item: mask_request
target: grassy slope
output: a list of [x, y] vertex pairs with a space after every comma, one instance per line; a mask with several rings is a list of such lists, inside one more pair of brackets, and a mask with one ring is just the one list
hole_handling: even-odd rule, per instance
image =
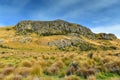
[[[32, 64], [36, 64], [37, 66], [39, 63], [43, 70], [45, 70], [51, 66], [51, 65], [59, 61], [62, 62], [58, 64], [58, 67], [60, 66], [59, 64], [64, 65], [61, 70], [56, 73], [59, 75], [55, 75], [51, 73], [49, 74], [52, 75], [53, 79], [50, 80], [55, 80], [59, 77], [58, 76], [64, 75], [65, 72], [72, 60], [79, 62], [79, 67], [80, 65], [83, 69], [85, 65], [90, 66], [98, 66], [98, 63], [101, 62], [106, 61], [110, 62], [112, 58], [113, 62], [113, 63], [117, 61], [119, 62], [119, 56], [110, 56], [118, 53], [119, 53], [120, 50], [116, 50], [100, 51], [101, 50], [96, 51], [80, 52], [80, 54], [79, 54], [76, 52], [67, 52], [61, 51], [57, 49], [55, 48], [57, 47], [50, 47], [46, 45], [48, 43], [46, 42], [52, 41], [58, 39], [70, 38], [63, 35], [44, 36], [38, 36], [35, 34], [33, 34], [29, 36], [24, 36], [24, 37], [31, 37], [29, 38], [33, 41], [26, 43], [22, 43], [18, 41], [22, 39], [23, 39], [23, 36], [17, 35], [15, 33], [15, 29], [14, 31], [13, 27], [5, 27], [0, 29], [0, 39], [4, 41], [0, 43], [1, 46], [2, 44], [2, 47], [0, 47], [0, 73], [3, 72], [4, 72], [4, 68], [6, 65], [11, 64], [17, 68], [14, 70], [18, 72], [17, 69], [19, 70], [19, 68], [25, 67], [22, 62], [27, 62], [24, 64], [29, 64], [27, 65], [34, 69]], [[120, 40], [109, 41], [101, 40], [90, 40], [86, 38], [83, 37], [83, 39], [89, 43], [96, 45], [103, 45], [101, 46], [107, 45], [111, 45], [115, 46], [120, 47]], [[120, 77], [116, 74], [112, 74], [108, 75], [100, 73], [101, 74], [96, 74], [97, 78], [100, 79], [107, 79], [112, 76], [113, 80], [115, 79], [113, 78]], [[88, 58], [88, 54], [90, 53], [94, 53], [94, 59], [92, 59]], [[45, 80], [49, 80], [51, 77], [52, 76], [45, 75], [42, 73], [43, 75], [41, 76], [46, 77]], [[12, 76], [14, 71], [9, 75], [7, 75], [5, 76], [5, 80], [7, 80], [7, 77], [11, 77]], [[5, 65], [4, 66], [4, 67], [1, 67], [1, 64]], [[27, 80], [29, 80], [28, 77], [24, 79]], [[60, 73], [60, 71], [64, 72], [62, 73]], [[98, 62], [94, 61], [97, 60], [98, 60]], [[32, 74], [33, 75], [37, 73]], [[81, 79], [83, 79], [82, 77]]]

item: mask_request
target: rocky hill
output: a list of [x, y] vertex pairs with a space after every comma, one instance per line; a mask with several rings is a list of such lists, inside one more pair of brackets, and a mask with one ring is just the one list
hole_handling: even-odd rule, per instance
[[84, 36], [88, 38], [95, 39], [108, 39], [106, 40], [112, 39], [116, 39], [116, 36], [112, 34], [104, 34], [106, 33], [96, 34], [94, 33], [88, 28], [78, 24], [70, 23], [66, 21], [62, 20], [46, 21], [33, 21], [27, 20], [29, 21], [22, 21], [18, 23], [15, 27], [17, 33], [22, 34], [26, 34], [34, 32], [37, 34], [46, 36], [51, 35], [62, 35], [71, 34], [75, 33], [75, 35]]
[[83, 26], [76, 24], [71, 23], [61, 20], [56, 20], [54, 21], [23, 21], [19, 22], [16, 26], [2, 27], [0, 29], [0, 80], [119, 80], [120, 78], [120, 40], [113, 34], [100, 33], [98, 34], [93, 33], [91, 30]]
[[[92, 44], [85, 40], [84, 38], [87, 38], [88, 40], [92, 39], [91, 40], [114, 40], [118, 38], [113, 34], [100, 33], [98, 34], [94, 33], [88, 28], [78, 24], [70, 23], [66, 21], [62, 20], [55, 20], [53, 21], [22, 21], [17, 24], [14, 28], [15, 28], [17, 34], [22, 35], [26, 35], [34, 33], [38, 35], [47, 36], [53, 36], [62, 35], [63, 37], [63, 38], [51, 40], [47, 42], [44, 42], [49, 46], [55, 46], [59, 49], [69, 50], [69, 48], [73, 47], [75, 51], [77, 49], [82, 50], [95, 50], [99, 48], [99, 49], [103, 49], [102, 45], [99, 46], [95, 44]], [[105, 46], [104, 50], [105, 48], [107, 49], [111, 49], [111, 47], [114, 48], [110, 45], [105, 45]], [[23, 40], [26, 40], [26, 38], [21, 40], [23, 41], [21, 42], [28, 42]], [[91, 41], [93, 42], [95, 41]]]

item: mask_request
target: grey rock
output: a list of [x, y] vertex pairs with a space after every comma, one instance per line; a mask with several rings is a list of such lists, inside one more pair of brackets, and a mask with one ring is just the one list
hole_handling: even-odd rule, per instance
[[96, 34], [94, 33], [88, 28], [78, 24], [70, 23], [66, 21], [62, 20], [46, 21], [33, 21], [27, 20], [29, 21], [22, 21], [17, 24], [17, 26], [16, 24], [14, 28], [16, 29], [16, 33], [18, 34], [22, 34], [23, 35], [33, 33], [33, 32], [39, 35], [47, 36], [50, 35], [65, 35], [78, 36], [82, 36], [92, 39], [103, 39], [110, 40], [117, 39], [117, 37], [113, 34], [108, 34], [104, 33]]
[[77, 37], [73, 37], [72, 39], [65, 39], [57, 40], [49, 42], [48, 43], [49, 46], [58, 46], [56, 47], [61, 48], [73, 46], [79, 45], [78, 44], [83, 42], [83, 40]]
[[32, 41], [33, 40], [29, 37], [25, 37], [21, 39], [18, 41], [21, 43], [27, 43]]
[[100, 34], [96, 34], [96, 38], [98, 39], [102, 39], [109, 40], [117, 39], [117, 38], [114, 34], [108, 33], [110, 34], [102, 33], [98, 33]]
[[61, 34], [65, 35], [63, 34], [73, 33], [77, 33], [77, 34], [85, 36], [91, 38], [93, 37], [94, 39], [95, 35], [90, 29], [89, 29], [81, 25], [71, 23], [61, 20], [56, 20], [54, 21], [22, 21], [18, 23], [15, 27], [17, 33], [24, 34], [26, 34], [30, 32], [34, 32], [40, 35], [52, 35]]

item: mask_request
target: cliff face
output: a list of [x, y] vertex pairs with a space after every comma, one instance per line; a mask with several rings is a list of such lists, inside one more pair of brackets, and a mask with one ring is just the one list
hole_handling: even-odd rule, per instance
[[61, 34], [63, 35], [72, 34], [74, 33], [80, 36], [82, 35], [83, 36], [87, 37], [91, 39], [116, 39], [116, 36], [115, 35], [105, 34], [106, 35], [102, 34], [96, 34], [94, 33], [89, 29], [81, 25], [71, 23], [61, 20], [57, 20], [53, 21], [22, 21], [18, 23], [15, 27], [17, 33], [25, 35], [23, 34], [25, 34], [29, 33], [34, 32], [39, 35], [45, 35], [43, 36], [54, 35], [61, 35]]

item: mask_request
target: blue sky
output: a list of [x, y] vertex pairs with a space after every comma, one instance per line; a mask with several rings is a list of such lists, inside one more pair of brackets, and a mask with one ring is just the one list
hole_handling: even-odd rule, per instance
[[3, 26], [14, 25], [18, 22], [22, 20], [50, 20], [61, 19], [66, 20], [70, 22], [77, 23], [85, 26], [89, 28], [94, 32], [98, 33], [100, 32], [113, 33], [120, 37], [120, 0], [0, 0], [0, 26]]

